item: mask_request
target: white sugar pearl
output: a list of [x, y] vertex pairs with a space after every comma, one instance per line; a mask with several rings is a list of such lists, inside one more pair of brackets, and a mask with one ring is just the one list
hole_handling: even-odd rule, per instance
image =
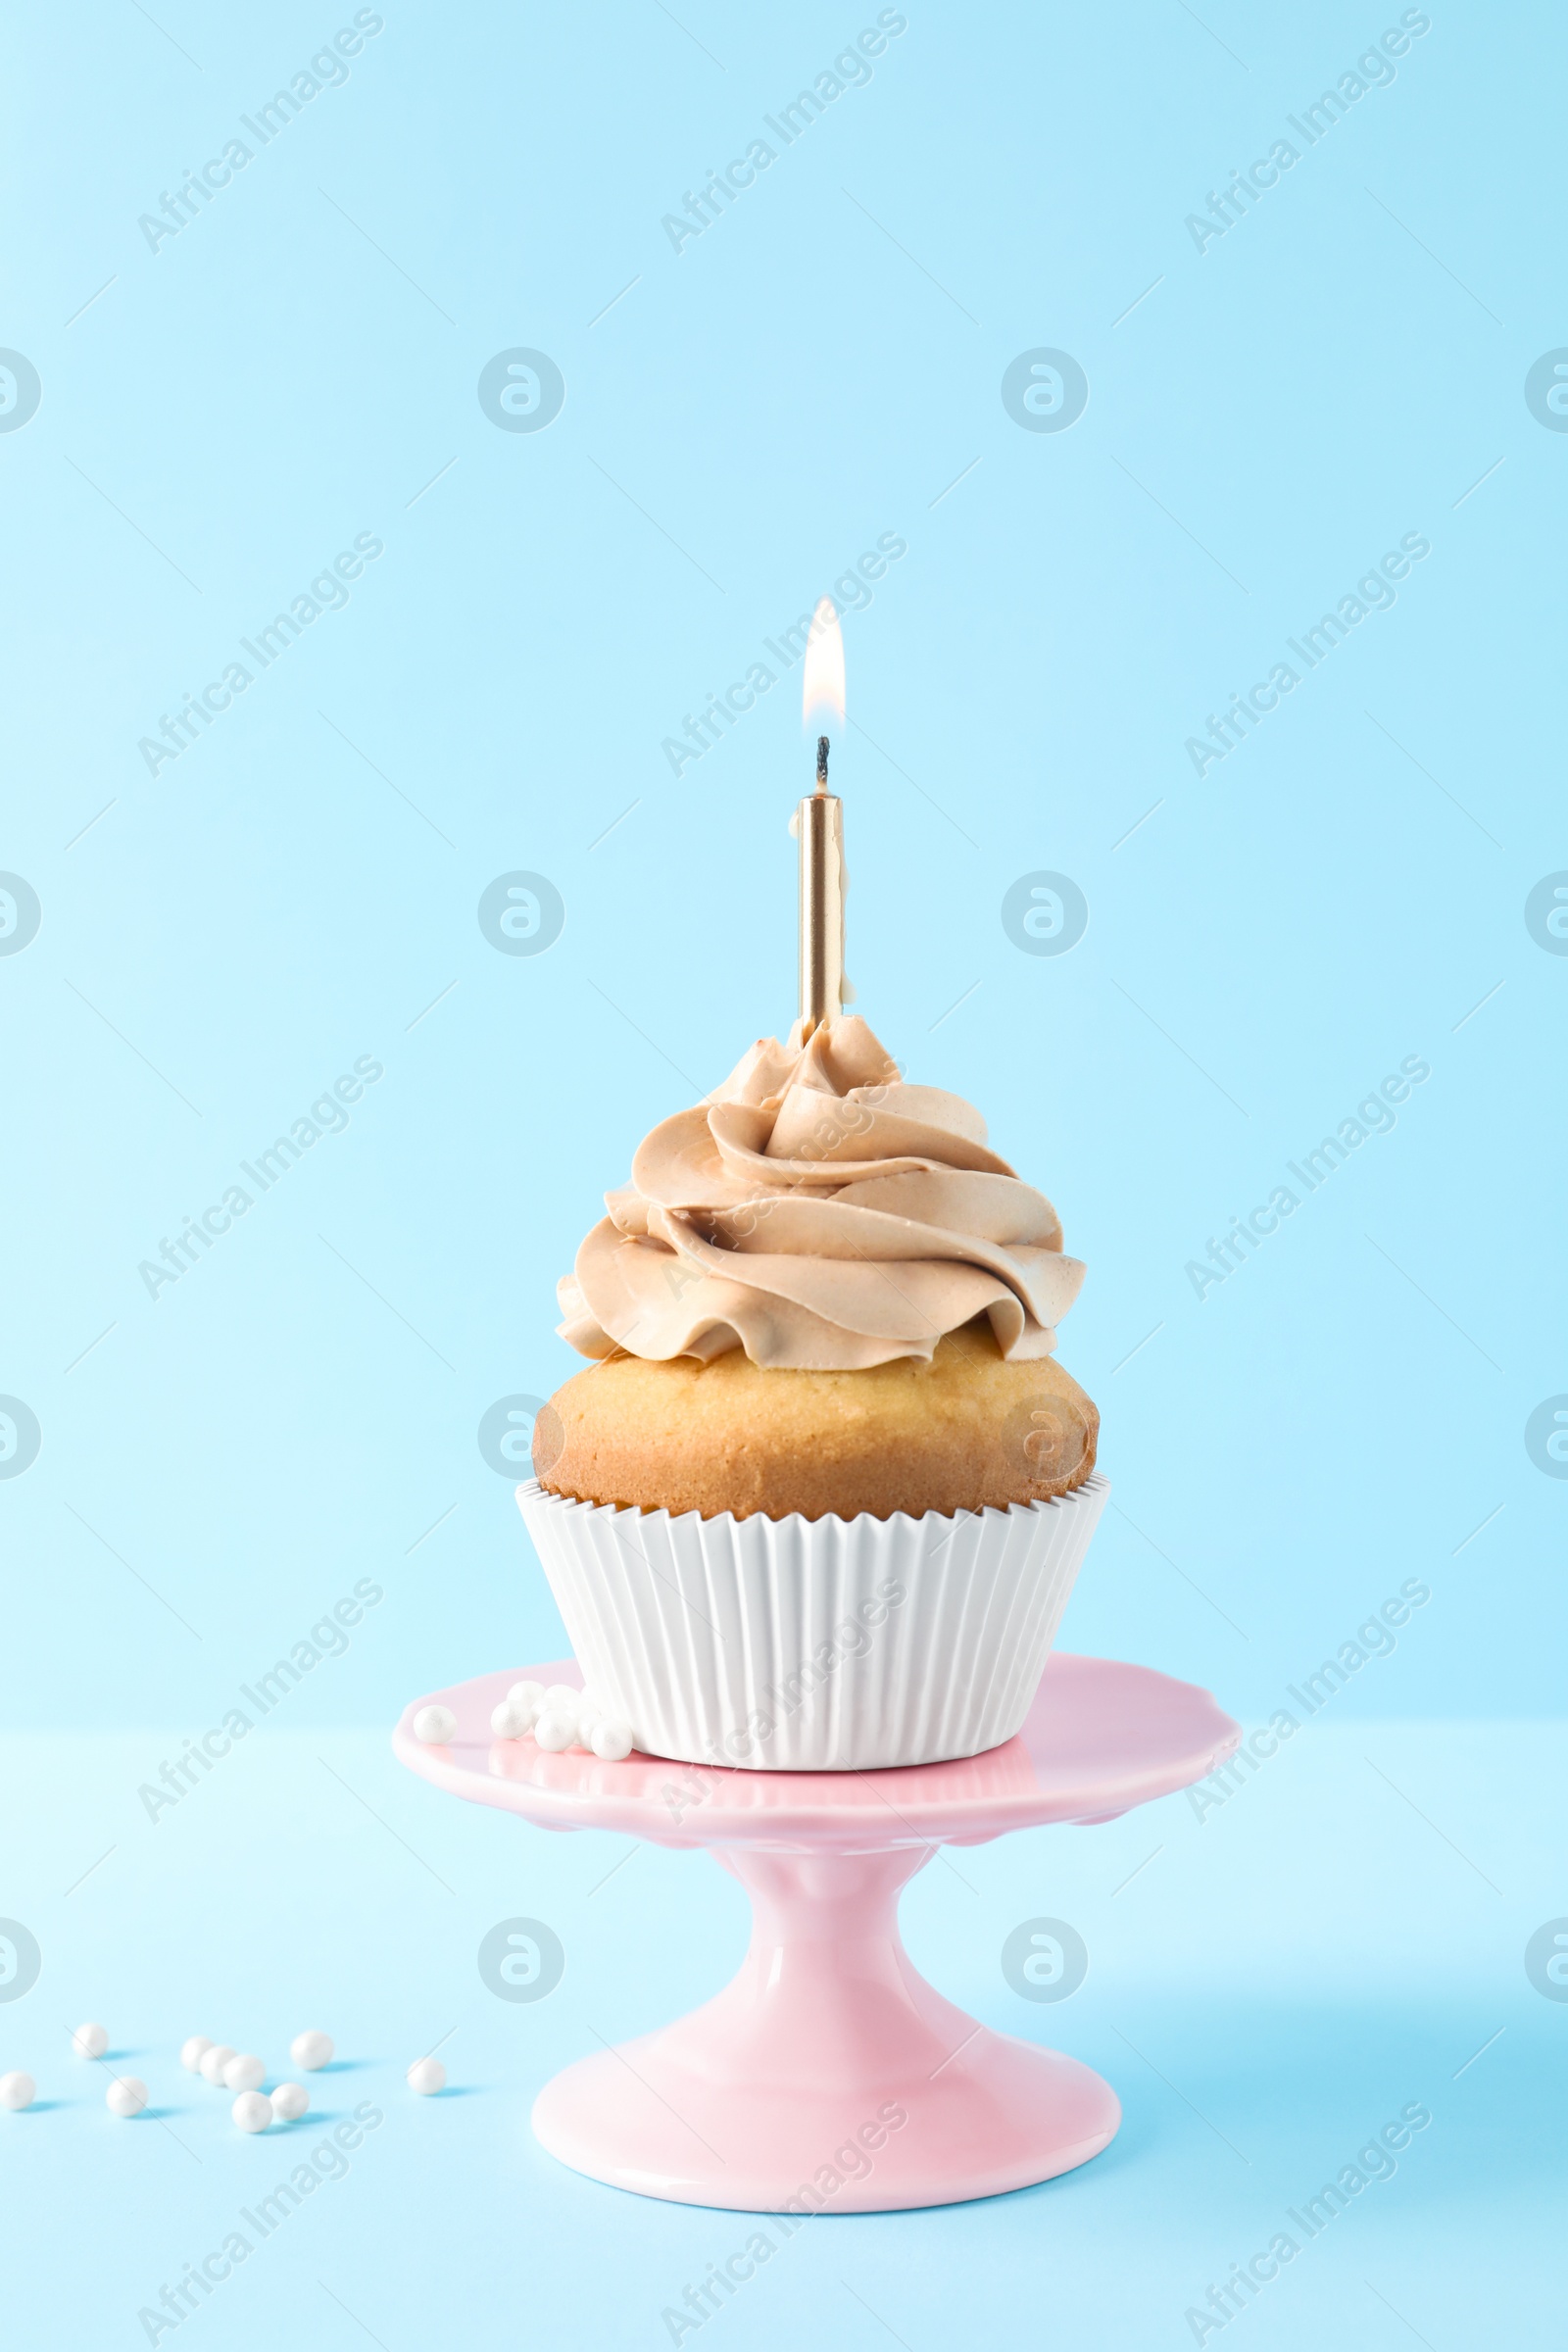
[[35, 2082], [30, 2075], [21, 2070], [15, 2070], [0, 2076], [0, 2108], [17, 2112], [30, 2105], [35, 2093]]
[[247, 2088], [235, 2098], [230, 2111], [233, 2123], [243, 2132], [253, 2133], [265, 2131], [272, 2120], [274, 2112], [273, 2104], [265, 2094], [254, 2088]]
[[231, 2057], [224, 2066], [222, 2074], [223, 2085], [232, 2092], [249, 2093], [257, 2091], [265, 2079], [266, 2067], [261, 2057], [253, 2054], [242, 2053]]
[[576, 1720], [554, 1710], [541, 1717], [535, 1728], [534, 1735], [537, 1745], [547, 1752], [556, 1753], [564, 1751], [573, 1743], [576, 1737]]
[[299, 2034], [291, 2043], [291, 2055], [295, 2063], [307, 2071], [316, 2071], [327, 2065], [334, 2055], [334, 2043], [329, 2035], [318, 2030], [307, 2030]]
[[593, 1731], [591, 1742], [593, 1754], [605, 1761], [621, 1761], [632, 1752], [633, 1740], [630, 1729], [624, 1722], [612, 1718], [605, 1718], [598, 1722]]
[[512, 1686], [508, 1693], [508, 1697], [532, 1704], [537, 1710], [545, 1695], [545, 1687], [536, 1681], [525, 1679]]
[[197, 2070], [204, 2081], [214, 2087], [223, 2087], [224, 2068], [237, 2054], [231, 2045], [217, 2043], [210, 2046], [201, 2059]]
[[554, 1685], [545, 1690], [539, 1702], [541, 1710], [575, 1715], [583, 1702], [584, 1693], [573, 1686]]
[[309, 2095], [304, 2086], [293, 2082], [281, 2082], [275, 2086], [270, 2096], [271, 2115], [280, 2122], [291, 2122], [306, 2114], [310, 2104]]
[[410, 2087], [420, 2095], [431, 2095], [443, 2090], [447, 2080], [445, 2067], [437, 2058], [427, 2056], [414, 2062], [407, 2071], [407, 2080]]
[[456, 1718], [448, 1708], [437, 1703], [420, 1709], [414, 1719], [413, 1730], [415, 1738], [422, 1743], [431, 1744], [447, 1743], [453, 1739], [458, 1728]]
[[109, 2038], [107, 2031], [101, 2024], [89, 2022], [77, 2027], [72, 2036], [74, 2048], [78, 2056], [88, 2059], [98, 2059], [107, 2050]]
[[198, 2072], [203, 2058], [209, 2050], [215, 2046], [211, 2038], [201, 2034], [189, 2036], [181, 2047], [180, 2056], [182, 2066], [188, 2071]]
[[491, 1730], [496, 1737], [509, 1740], [519, 1739], [532, 1729], [536, 1720], [534, 1707], [529, 1703], [508, 1697], [498, 1704], [491, 1714]]
[[147, 2105], [149, 2095], [146, 2083], [139, 2079], [129, 2077], [113, 2080], [106, 2093], [106, 2104], [114, 2115], [126, 2119], [139, 2115]]

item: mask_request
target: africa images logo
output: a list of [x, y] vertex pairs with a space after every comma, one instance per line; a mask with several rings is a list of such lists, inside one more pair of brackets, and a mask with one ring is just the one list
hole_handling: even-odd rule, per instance
[[0, 349], [0, 432], [16, 431], [25, 425], [36, 412], [41, 402], [41, 380], [35, 367], [24, 355], [10, 349]]
[[41, 905], [37, 893], [23, 876], [7, 871], [0, 871], [0, 956], [10, 956], [24, 951], [37, 934], [41, 920]]
[[1038, 347], [1019, 354], [1009, 365], [1002, 377], [1001, 394], [1004, 407], [1016, 424], [1033, 433], [1053, 433], [1068, 429], [1084, 414], [1089, 398], [1089, 383], [1084, 369], [1071, 355], [1053, 347]]
[[561, 369], [549, 356], [530, 347], [513, 347], [497, 353], [482, 368], [476, 388], [480, 408], [493, 424], [512, 433], [528, 433], [546, 428], [560, 414], [565, 399], [565, 384]]
[[0, 1479], [9, 1479], [23, 1474], [36, 1458], [41, 1446], [41, 1428], [37, 1416], [24, 1400], [12, 1396], [0, 1396]]

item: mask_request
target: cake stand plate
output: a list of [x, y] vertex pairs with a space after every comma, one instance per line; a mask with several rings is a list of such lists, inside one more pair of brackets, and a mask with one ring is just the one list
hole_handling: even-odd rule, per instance
[[[490, 1711], [517, 1679], [581, 1684], [573, 1661], [509, 1669], [419, 1697], [406, 1710], [392, 1740], [400, 1761], [452, 1794], [517, 1813], [541, 1828], [610, 1830], [672, 1847], [705, 1847], [745, 1886], [753, 1905], [753, 1941], [738, 1976], [711, 2001], [664, 2030], [576, 2062], [544, 2087], [532, 2111], [536, 2137], [563, 2162], [585, 2175], [652, 2197], [750, 2211], [882, 2211], [969, 2200], [1043, 2180], [1082, 2164], [1105, 2147], [1121, 2121], [1115, 2092], [1083, 2063], [990, 2030], [943, 1998], [913, 1968], [898, 1935], [898, 1893], [940, 1846], [981, 1843], [1024, 1826], [1102, 1822], [1206, 1776], [1236, 1745], [1241, 1731], [1206, 1691], [1133, 1664], [1054, 1653], [1020, 1735], [970, 1760], [870, 1772], [764, 1773], [633, 1756], [618, 1764], [491, 1737]], [[414, 1740], [413, 1717], [429, 1703], [447, 1705], [459, 1724], [453, 1741], [434, 1747]]]

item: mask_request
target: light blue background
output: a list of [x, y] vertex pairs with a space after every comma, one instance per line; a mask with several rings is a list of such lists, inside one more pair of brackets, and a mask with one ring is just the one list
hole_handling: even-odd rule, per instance
[[[38, 414], [0, 442], [8, 672], [0, 861], [39, 894], [38, 936], [0, 965], [8, 1068], [7, 1263], [0, 1385], [39, 1417], [39, 1458], [0, 1488], [11, 1725], [124, 1736], [10, 1899], [28, 1918], [107, 1845], [164, 1882], [134, 1783], [368, 1576], [386, 1597], [287, 1701], [273, 1772], [294, 1734], [385, 1728], [411, 1693], [562, 1642], [506, 1484], [478, 1454], [481, 1413], [569, 1374], [553, 1287], [639, 1137], [794, 1013], [794, 802], [810, 778], [795, 669], [678, 781], [661, 745], [886, 532], [908, 546], [846, 627], [851, 722], [834, 754], [853, 868], [849, 960], [863, 1009], [911, 1073], [978, 1101], [1000, 1149], [1051, 1194], [1090, 1273], [1060, 1353], [1101, 1403], [1114, 1492], [1064, 1639], [1207, 1683], [1238, 1715], [1263, 1716], [1410, 1576], [1434, 1599], [1335, 1702], [1337, 1720], [1540, 1717], [1559, 1703], [1563, 1486], [1526, 1454], [1527, 1415], [1566, 1389], [1560, 1164], [1563, 960], [1526, 932], [1526, 894], [1568, 860], [1556, 730], [1565, 439], [1526, 409], [1526, 369], [1568, 337], [1554, 248], [1564, 28], [1550, 11], [1451, 8], [1243, 220], [1200, 255], [1183, 220], [1360, 56], [1399, 10], [928, 8], [718, 221], [677, 255], [660, 222], [877, 15], [622, 3], [591, 12], [388, 6], [383, 30], [180, 234], [151, 252], [137, 222], [353, 16], [160, 3], [14, 22], [5, 343], [40, 371]], [[1410, 531], [1433, 552], [1241, 748], [1199, 779], [1183, 745]], [[1432, 1077], [1240, 1272], [1199, 1301], [1185, 1267], [1410, 1054]], [[363, 1055], [385, 1077], [180, 1283], [150, 1299], [136, 1268]], [[136, 745], [363, 532], [386, 552], [181, 758], [151, 776]], [[1508, 1891], [1508, 1935], [1466, 1953], [1480, 2043], [1502, 1997], [1555, 2026], [1518, 1969], [1525, 1935], [1568, 1900], [1487, 1862], [1514, 1787], [1505, 1773], [1460, 1842]], [[138, 1901], [60, 1911], [35, 2007], [113, 2008]], [[679, 2007], [730, 1895], [710, 1867], [640, 1858], [680, 1926], [661, 1996], [615, 2033]], [[1092, 911], [1070, 955], [1025, 956], [1001, 928], [1004, 893], [1038, 868], [1071, 874]], [[485, 362], [515, 345], [551, 354], [567, 394], [547, 431], [499, 432], [475, 397]], [[552, 878], [567, 921], [546, 955], [500, 956], [477, 927], [480, 892], [516, 867]], [[1080, 361], [1090, 404], [1067, 432], [1020, 431], [999, 397], [1007, 363], [1042, 345]], [[1283, 1919], [1233, 1951], [1214, 1912], [1191, 1997], [1265, 2007], [1286, 1983]], [[1274, 2120], [1311, 2070], [1288, 2001], [1247, 2051], [1238, 2096]], [[364, 1981], [405, 1980], [376, 2031], [418, 2042], [438, 1953], [383, 1925]], [[1326, 2139], [1361, 2132], [1362, 2041], [1410, 1979], [1342, 1977], [1349, 2087]], [[1340, 1886], [1362, 1793], [1280, 1827], [1303, 1883]], [[517, 1846], [367, 1761], [377, 1806], [514, 1866]], [[215, 1788], [218, 1843], [257, 1862], [237, 1908], [276, 1906], [292, 1853]], [[981, 2216], [924, 2225], [933, 2295], [988, 2262]], [[346, 2004], [354, 1900], [293, 1919]], [[673, 2225], [573, 2184], [564, 2208], [603, 2244]], [[1041, 1908], [1020, 1842], [987, 1852], [1003, 1923]], [[1176, 2180], [1185, 2159], [1159, 2119], [1114, 2158]], [[996, 2318], [1037, 2328], [1021, 2270]], [[993, 1964], [990, 1922], [943, 1985]], [[365, 1848], [363, 1902], [395, 1906]], [[1092, 2211], [1097, 2172], [1059, 2193]]]

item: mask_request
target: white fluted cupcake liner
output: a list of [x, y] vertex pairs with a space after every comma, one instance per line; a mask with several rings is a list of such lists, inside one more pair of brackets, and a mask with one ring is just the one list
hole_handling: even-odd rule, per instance
[[682, 1516], [564, 1499], [527, 1481], [516, 1493], [586, 1683], [601, 1706], [624, 1719], [643, 1753], [761, 1770], [824, 1771], [922, 1764], [978, 1754], [1010, 1740], [1022, 1726], [1109, 1486], [1098, 1473], [1066, 1496], [1006, 1509], [887, 1518]]

